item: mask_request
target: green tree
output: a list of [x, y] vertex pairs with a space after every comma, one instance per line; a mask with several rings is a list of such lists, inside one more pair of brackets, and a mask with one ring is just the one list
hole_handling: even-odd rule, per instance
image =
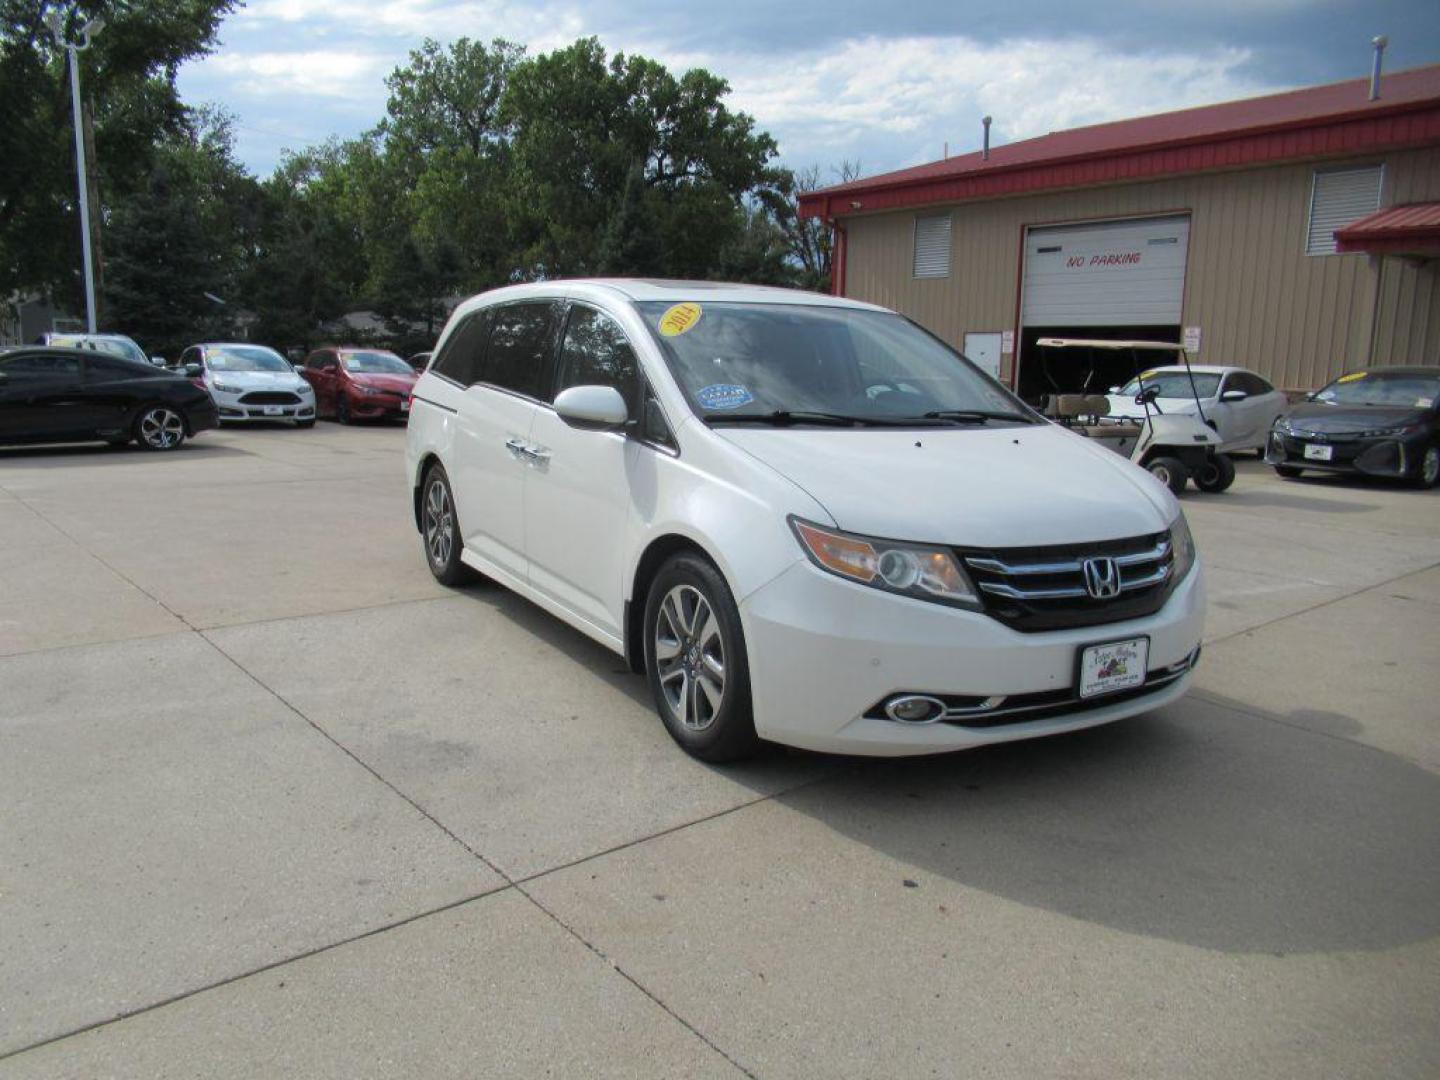
[[548, 277], [595, 272], [604, 262], [605, 239], [613, 215], [626, 213], [625, 184], [634, 162], [640, 162], [644, 187], [643, 208], [657, 239], [662, 270], [669, 275], [708, 276], [718, 264], [721, 250], [744, 228], [743, 197], [778, 182], [781, 174], [768, 164], [777, 152], [775, 141], [743, 113], [732, 112], [724, 103], [729, 84], [705, 70], [693, 69], [677, 78], [659, 63], [639, 56], [607, 55], [594, 38], [516, 64], [501, 102], [500, 120], [511, 133], [512, 167], [508, 209], [517, 231], [518, 274], [527, 277]]
[[[107, 236], [108, 265], [105, 285], [111, 324], [122, 327], [150, 348], [172, 356], [196, 339], [226, 333], [242, 263], [258, 215], [259, 185], [234, 161], [228, 117], [203, 109], [193, 114], [181, 135], [167, 139], [151, 153], [155, 163], [145, 188], [113, 202]], [[217, 306], [215, 295], [228, 302]]]
[[108, 23], [89, 49], [80, 54], [84, 94], [93, 105], [97, 158], [94, 169], [103, 208], [148, 189], [158, 144], [183, 132], [187, 114], [174, 85], [181, 63], [211, 50], [220, 21], [237, 0], [151, 0], [143, 5], [115, 0], [88, 0], [66, 7], [42, 0], [0, 0], [0, 101], [5, 102], [5, 122], [0, 125], [0, 295], [34, 290], [50, 294], [79, 311], [82, 301], [80, 239], [68, 79], [63, 52], [57, 49], [43, 21], [48, 9], [63, 10], [69, 32], [98, 15]]

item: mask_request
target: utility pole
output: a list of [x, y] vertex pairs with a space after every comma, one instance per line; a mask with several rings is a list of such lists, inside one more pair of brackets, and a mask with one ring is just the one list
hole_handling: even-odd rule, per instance
[[80, 213], [87, 316], [87, 331], [92, 334], [97, 332], [94, 269], [92, 257], [90, 207], [86, 163], [83, 112], [81, 95], [78, 54], [90, 46], [92, 39], [104, 25], [104, 18], [98, 15], [83, 26], [76, 41], [69, 40], [63, 29], [64, 19], [58, 10], [52, 9], [46, 13], [44, 20], [57, 45], [67, 53], [69, 68], [76, 156], [78, 195], [78, 205]]
[[89, 231], [94, 272], [94, 292], [98, 324], [105, 322], [105, 260], [102, 239], [101, 195], [98, 168], [98, 158], [94, 135], [94, 111], [93, 98], [85, 102], [83, 113], [85, 157], [88, 201]]

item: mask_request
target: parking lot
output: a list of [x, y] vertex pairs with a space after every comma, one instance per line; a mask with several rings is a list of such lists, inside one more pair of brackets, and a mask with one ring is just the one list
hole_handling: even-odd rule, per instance
[[494, 585], [447, 591], [430, 579], [409, 513], [398, 426], [209, 432], [172, 455], [90, 448], [0, 451], [0, 963], [0, 1076], [537, 1076], [1435, 1077], [1440, 1065], [1440, 493], [1338, 480], [1285, 482], [1251, 459], [1227, 494], [1184, 498], [1211, 584], [1206, 646], [1191, 694], [1159, 713], [1074, 735], [925, 760], [844, 760], [776, 749], [743, 766], [709, 767], [683, 756], [658, 723], [645, 685], [619, 658]]

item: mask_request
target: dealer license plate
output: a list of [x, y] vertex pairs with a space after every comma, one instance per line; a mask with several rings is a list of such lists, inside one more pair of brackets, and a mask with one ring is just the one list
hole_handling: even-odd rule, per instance
[[1304, 446], [1303, 453], [1304, 458], [1310, 460], [1331, 461], [1333, 453], [1333, 447], [1329, 445], [1322, 445], [1308, 444]]
[[400, 403], [400, 410], [403, 412], [408, 412], [410, 408], [410, 403], [409, 399], [402, 399]]
[[265, 406], [264, 411], [265, 415], [284, 415], [285, 409], [281, 406]]
[[1078, 694], [1082, 699], [1107, 694], [1139, 686], [1145, 682], [1148, 656], [1148, 638], [1142, 637], [1087, 647], [1081, 653]]

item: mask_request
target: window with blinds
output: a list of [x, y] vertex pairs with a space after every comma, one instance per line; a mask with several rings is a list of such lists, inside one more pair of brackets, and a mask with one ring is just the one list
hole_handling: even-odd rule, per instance
[[945, 215], [915, 217], [914, 229], [913, 277], [918, 278], [944, 278], [950, 275], [951, 249], [951, 216]]
[[1335, 231], [1380, 208], [1383, 166], [1365, 168], [1314, 172], [1306, 250], [1307, 255], [1335, 254], [1336, 250]]

